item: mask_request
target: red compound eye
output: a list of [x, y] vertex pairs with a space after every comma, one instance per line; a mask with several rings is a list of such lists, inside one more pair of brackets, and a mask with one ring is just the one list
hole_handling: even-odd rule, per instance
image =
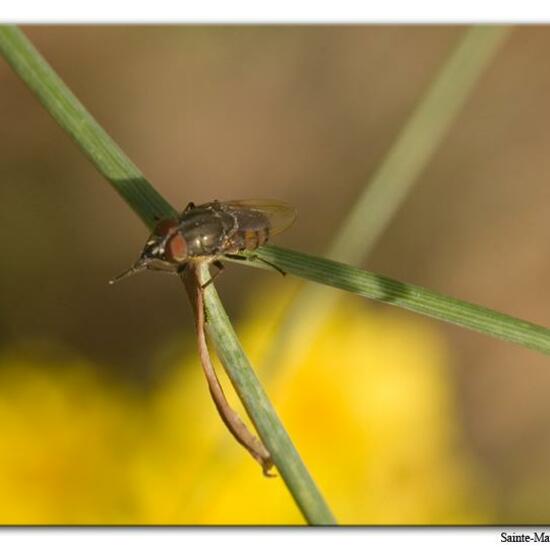
[[185, 240], [180, 233], [176, 233], [167, 241], [165, 248], [165, 255], [169, 261], [178, 262], [182, 262], [187, 260], [188, 255], [187, 244]]

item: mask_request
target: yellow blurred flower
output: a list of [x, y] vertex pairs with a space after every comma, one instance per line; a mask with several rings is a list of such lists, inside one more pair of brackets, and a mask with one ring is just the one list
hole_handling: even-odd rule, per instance
[[135, 449], [136, 412], [127, 396], [122, 393], [115, 395], [103, 384], [98, 381], [90, 365], [74, 361], [59, 365], [36, 361], [32, 363], [6, 356], [0, 363], [0, 487], [0, 522], [4, 524], [37, 523], [115, 523], [129, 521], [134, 514], [132, 489], [123, 466]]
[[[278, 411], [304, 459], [341, 523], [468, 523], [488, 521], [492, 517], [483, 481], [460, 443], [460, 431], [453, 402], [451, 378], [442, 342], [426, 323], [397, 311], [377, 310], [356, 298], [345, 300], [319, 333], [307, 353], [300, 353], [300, 363], [283, 370], [282, 378], [268, 388]], [[259, 474], [259, 468], [225, 431], [209, 400], [197, 365], [193, 372], [185, 371], [182, 382], [174, 381], [161, 398], [165, 411], [160, 416], [173, 421], [174, 447], [192, 437], [196, 451], [193, 472], [196, 480], [180, 486], [187, 495], [170, 517], [157, 516], [155, 521], [226, 524], [237, 523], [303, 523], [281, 479], [267, 480]], [[238, 330], [245, 347], [257, 363], [270, 336], [270, 322], [256, 310]], [[171, 499], [175, 486], [169, 481], [178, 476], [178, 464], [171, 463], [173, 470], [164, 470], [165, 482], [153, 484], [160, 501], [154, 506], [156, 510]], [[187, 402], [179, 399], [183, 387], [194, 389], [184, 393], [194, 396], [192, 411]], [[199, 425], [182, 427], [181, 417], [193, 418]], [[195, 381], [199, 375], [199, 384], [190, 386], [190, 377]], [[268, 312], [271, 308], [264, 301], [262, 305]]]
[[[58, 366], [26, 362], [14, 356], [0, 359], [0, 523], [296, 524], [304, 522], [280, 477], [267, 480], [247, 453], [233, 441], [216, 414], [194, 351], [149, 399], [99, 381], [92, 366], [74, 361]], [[418, 523], [482, 523], [494, 519], [483, 479], [463, 446], [452, 391], [452, 378], [443, 344], [429, 323], [397, 311], [375, 308], [355, 297], [345, 298], [295, 364], [287, 364], [266, 388], [305, 462], [341, 524]], [[271, 334], [272, 320], [260, 311], [253, 311], [237, 330], [256, 362]]]

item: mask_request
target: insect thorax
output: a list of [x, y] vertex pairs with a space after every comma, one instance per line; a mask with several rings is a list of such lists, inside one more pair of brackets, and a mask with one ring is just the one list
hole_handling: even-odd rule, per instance
[[179, 222], [178, 231], [186, 241], [188, 258], [220, 255], [226, 253], [232, 253], [246, 249], [252, 250], [265, 243], [270, 235], [270, 222], [266, 215], [261, 211], [245, 208], [234, 207], [225, 203], [212, 202], [186, 211], [181, 217]]
[[236, 226], [236, 221], [232, 215], [220, 209], [216, 209], [211, 207], [199, 207], [190, 211], [183, 215], [180, 221], [179, 230], [187, 243], [189, 257], [216, 255], [222, 253], [226, 242], [229, 236], [235, 232]]

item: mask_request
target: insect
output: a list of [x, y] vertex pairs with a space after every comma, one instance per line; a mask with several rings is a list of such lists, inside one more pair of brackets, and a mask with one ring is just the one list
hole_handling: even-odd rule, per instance
[[[109, 282], [112, 283], [146, 269], [177, 273], [181, 273], [190, 262], [212, 262], [219, 270], [204, 286], [208, 285], [224, 268], [220, 260], [223, 256], [233, 259], [250, 259], [243, 255], [243, 251], [252, 251], [266, 243], [272, 236], [283, 231], [293, 223], [296, 217], [296, 210], [287, 204], [279, 201], [269, 200], [243, 200], [226, 202], [214, 201], [199, 205], [190, 202], [178, 217], [159, 220], [137, 261], [127, 270]], [[257, 259], [269, 265], [284, 275], [284, 271], [275, 265], [257, 256], [252, 259]]]

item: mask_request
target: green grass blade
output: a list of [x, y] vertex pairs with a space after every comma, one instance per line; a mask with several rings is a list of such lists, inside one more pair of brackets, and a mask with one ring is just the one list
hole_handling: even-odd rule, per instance
[[[130, 207], [150, 227], [154, 224], [155, 216], [165, 217], [175, 212], [168, 202], [148, 183], [136, 167], [124, 154], [75, 97], [19, 29], [11, 26], [0, 26], [0, 51], [23, 81], [31, 88], [40, 101], [56, 120], [73, 138], [102, 174], [107, 178]], [[307, 520], [313, 524], [334, 524], [335, 520], [274, 411], [243, 352], [215, 291], [211, 284], [206, 301], [209, 332], [216, 346], [218, 354], [250, 415], [258, 429], [293, 497]]]
[[[321, 258], [294, 251], [273, 246], [264, 246], [254, 254], [276, 265], [288, 273], [304, 279], [346, 291], [381, 302], [393, 305], [440, 320], [447, 322], [548, 354], [550, 354], [550, 329], [477, 305], [446, 296], [418, 286], [402, 282], [331, 260]], [[265, 269], [272, 269], [258, 261], [248, 261], [247, 265]]]
[[324, 256], [344, 263], [359, 264], [364, 260], [388, 225], [438, 148], [477, 82], [509, 33], [510, 27], [492, 26], [475, 26], [466, 30], [456, 47], [451, 53], [402, 128], [398, 136], [343, 223]]
[[[497, 26], [475, 26], [466, 30], [404, 125], [390, 149], [342, 224], [324, 256], [341, 262], [358, 265], [363, 262], [391, 221], [434, 154], [482, 74], [509, 33], [512, 28]], [[338, 295], [320, 287], [307, 285], [296, 294], [284, 317], [266, 355], [266, 367], [269, 372], [280, 368], [281, 350], [294, 349], [298, 354], [306, 352], [314, 335], [327, 317], [335, 303]], [[295, 357], [289, 363], [296, 364], [300, 361]], [[300, 337], [299, 345], [294, 339]]]
[[144, 177], [139, 170], [88, 112], [34, 47], [21, 30], [17, 27], [0, 25], [0, 52], [15, 71], [32, 91], [48, 112], [73, 139], [98, 170], [112, 185], [148, 227], [153, 227], [156, 217], [166, 217], [173, 214], [174, 210], [171, 206]]
[[[326, 525], [335, 523], [335, 519], [322, 498], [313, 480], [305, 467], [255, 374], [241, 346], [213, 285], [209, 285], [205, 290], [205, 303], [208, 314], [207, 331], [216, 348], [220, 351], [219, 356], [233, 384], [264, 443], [269, 450], [274, 462], [290, 490], [298, 506], [309, 523]], [[210, 277], [207, 267], [202, 265], [201, 281], [206, 282]]]

